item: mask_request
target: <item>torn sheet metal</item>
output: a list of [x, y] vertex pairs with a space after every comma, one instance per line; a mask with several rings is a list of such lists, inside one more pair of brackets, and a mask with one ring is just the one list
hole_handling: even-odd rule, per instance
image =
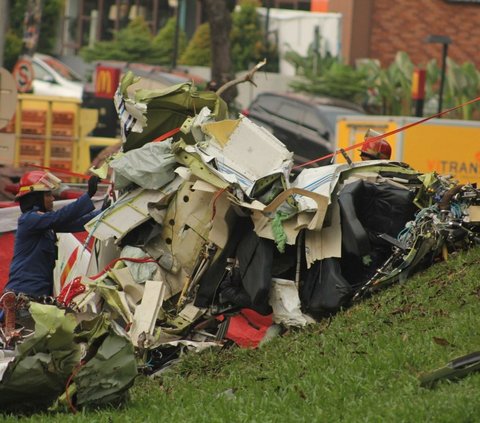
[[145, 244], [143, 248], [147, 253], [150, 256], [155, 259], [160, 267], [168, 272], [175, 274], [179, 272], [179, 264], [177, 258], [171, 253], [171, 248], [163, 238], [161, 233], [149, 239]]
[[91, 255], [90, 251], [84, 246], [79, 241], [75, 236], [69, 233], [60, 233], [57, 235], [58, 241], [58, 256], [54, 270], [54, 287], [53, 292], [56, 294], [62, 290], [66, 283], [68, 283], [78, 276], [85, 275], [87, 270]]
[[143, 348], [151, 344], [150, 338], [154, 333], [156, 320], [164, 300], [165, 292], [165, 284], [161, 281], [147, 281], [145, 284], [145, 289], [143, 294], [142, 301], [136, 308], [132, 326], [129, 334], [130, 338], [135, 346], [142, 344]]
[[204, 315], [207, 309], [195, 307], [191, 302], [185, 305], [175, 317], [167, 319], [167, 326], [161, 329], [166, 333], [171, 334], [180, 334], [183, 332], [203, 315]]
[[140, 80], [129, 71], [122, 79], [114, 96], [114, 102], [120, 122], [122, 139], [125, 143], [127, 137], [132, 131], [137, 133], [142, 132], [147, 122], [145, 114], [147, 109], [146, 103], [140, 101], [136, 101], [128, 97], [127, 89], [131, 85]]
[[[165, 219], [162, 236], [166, 243], [170, 247], [170, 251], [187, 273], [191, 275], [196, 260], [205, 243], [209, 241], [209, 233], [218, 242], [224, 243], [226, 239], [225, 234], [219, 234], [220, 230], [227, 230], [228, 226], [227, 217], [229, 206], [225, 196], [215, 197], [213, 192], [194, 188], [194, 182], [185, 182], [178, 192], [176, 196], [170, 203]], [[216, 245], [221, 248], [225, 245]]]
[[179, 345], [187, 347], [188, 349], [193, 351], [200, 352], [208, 348], [213, 348], [211, 347], [217, 348], [222, 346], [220, 343], [216, 342], [210, 342], [206, 341], [198, 342], [200, 341], [182, 340], [178, 340], [174, 341], [170, 341], [165, 343], [165, 345], [179, 346]]
[[473, 205], [468, 207], [467, 212], [469, 217], [468, 220], [470, 222], [480, 222], [480, 206], [476, 205]]
[[0, 382], [3, 378], [3, 376], [8, 367], [9, 363], [15, 360], [15, 352], [11, 350], [0, 350]]
[[[147, 104], [147, 110], [145, 114], [147, 120], [147, 124], [141, 133], [130, 132], [127, 136], [124, 146], [124, 151], [129, 151], [138, 148], [175, 128], [180, 128], [188, 117], [195, 116], [202, 108], [207, 107], [212, 113], [212, 117], [216, 120], [222, 120], [226, 118], [228, 114], [228, 109], [226, 103], [215, 93], [211, 91], [198, 91], [193, 83], [188, 82], [175, 85], [163, 90], [139, 90], [135, 91], [134, 103]], [[177, 135], [173, 139], [178, 140]]]
[[219, 190], [208, 183], [201, 180], [196, 180], [191, 188], [196, 191], [213, 194], [211, 208], [212, 212], [209, 224], [210, 229], [208, 233], [208, 240], [212, 242], [220, 248], [224, 248], [228, 240], [230, 234], [235, 223], [236, 216], [231, 207], [232, 206], [227, 193], [223, 190]]
[[[292, 184], [292, 187], [299, 188], [322, 195], [327, 198], [330, 198], [332, 192], [337, 184], [341, 174], [342, 170], [348, 169], [348, 165], [344, 164], [337, 164], [333, 165], [314, 168], [303, 169]], [[296, 198], [299, 210], [316, 210], [316, 203], [310, 198], [306, 196]]]
[[330, 207], [331, 218], [329, 224], [323, 227], [319, 230], [307, 231], [305, 233], [305, 255], [307, 267], [308, 269], [317, 260], [321, 260], [325, 258], [337, 257], [341, 257], [342, 238], [340, 214], [340, 210], [337, 200]]
[[206, 135], [210, 136], [213, 140], [224, 152], [224, 153], [228, 153], [228, 145], [231, 140], [233, 133], [236, 131], [242, 120], [240, 117], [239, 119], [233, 120], [228, 119], [218, 122], [214, 122], [204, 123], [202, 126], [202, 130]]
[[[129, 268], [131, 276], [135, 282], [139, 283], [143, 283], [149, 279], [153, 279], [153, 277], [158, 270], [158, 264], [153, 262], [143, 262], [145, 263], [124, 260], [125, 265]], [[143, 249], [128, 245], [122, 249], [120, 256], [124, 258], [142, 259], [149, 258]]]
[[266, 176], [278, 173], [284, 175], [288, 174], [293, 164], [293, 153], [289, 152], [281, 142], [270, 133], [263, 128], [254, 124], [246, 116], [236, 120], [225, 120], [220, 122], [206, 123], [202, 126], [202, 130], [210, 136], [210, 141], [197, 145], [197, 149], [213, 159], [206, 161], [215, 163], [213, 167], [227, 178], [235, 177], [236, 181], [249, 197], [256, 181]]
[[330, 196], [320, 194], [306, 190], [293, 187], [283, 192], [274, 199], [262, 212], [267, 215], [271, 214], [277, 211], [280, 206], [292, 196], [294, 198], [296, 208], [298, 202], [301, 198], [305, 197], [315, 202], [315, 213], [313, 213], [310, 221], [307, 227], [312, 230], [318, 229], [322, 227], [329, 201]]
[[115, 268], [110, 270], [109, 272], [114, 280], [116, 281], [126, 295], [126, 299], [131, 311], [135, 310], [135, 306], [139, 303], [143, 296], [144, 288], [144, 284], [139, 284], [135, 282], [132, 276], [128, 267], [122, 268]]
[[203, 131], [201, 126], [209, 121], [214, 121], [214, 117], [208, 107], [203, 107], [200, 111], [195, 117], [191, 119], [187, 119], [181, 129], [183, 133], [187, 133], [191, 132], [193, 137], [196, 142], [200, 142], [205, 141], [206, 134]]
[[25, 339], [15, 350], [15, 359], [9, 363], [0, 383], [0, 408], [4, 410], [11, 409], [26, 409], [39, 407], [46, 408], [63, 392], [67, 380], [74, 368], [79, 363], [81, 356], [81, 350], [79, 345], [74, 342], [74, 330], [77, 324], [75, 316], [53, 306], [31, 303], [30, 311], [35, 324], [33, 335]]
[[291, 188], [284, 191], [273, 200], [270, 204], [259, 211], [256, 206], [251, 210], [253, 211], [252, 220], [255, 226], [255, 230], [258, 235], [264, 238], [275, 240], [275, 236], [272, 227], [272, 221], [277, 211], [289, 199], [295, 198], [295, 204], [300, 199], [305, 197], [312, 201], [315, 206], [310, 208], [311, 213], [304, 212], [304, 215], [298, 215], [296, 211], [292, 211], [292, 217], [282, 222], [283, 227], [286, 237], [286, 243], [290, 245], [295, 244], [297, 235], [301, 229], [307, 228], [311, 230], [318, 230], [322, 227], [330, 198], [324, 195], [297, 188]]
[[233, 178], [227, 179], [213, 169], [210, 169], [201, 158], [199, 153], [196, 151], [195, 147], [186, 145], [183, 141], [179, 141], [175, 146], [174, 151], [178, 162], [189, 168], [192, 174], [201, 179], [221, 189], [229, 188], [229, 185], [235, 181]]
[[[79, 343], [86, 343], [88, 360], [78, 368], [73, 378], [73, 383], [69, 386], [70, 398], [76, 393], [76, 407], [96, 407], [108, 404], [118, 404], [125, 400], [125, 395], [127, 391], [133, 384], [138, 372], [133, 346], [124, 330], [105, 314], [100, 314], [91, 320], [81, 322], [76, 330], [75, 341]], [[60, 398], [65, 401], [65, 394]]]
[[109, 208], [86, 224], [86, 230], [100, 240], [106, 240], [110, 238], [116, 238], [117, 242], [121, 240], [127, 233], [150, 218], [148, 211], [148, 204], [158, 202], [163, 198], [175, 191], [183, 180], [179, 176], [161, 190], [145, 190], [141, 188], [128, 192], [116, 202], [114, 208]]
[[125, 325], [131, 324], [133, 320], [133, 316], [126, 297], [125, 292], [119, 290], [114, 286], [108, 284], [102, 281], [87, 281], [86, 279], [85, 284], [88, 286], [105, 301], [104, 307], [110, 310], [115, 318], [120, 318], [124, 321]]
[[103, 240], [95, 239], [90, 260], [85, 275], [89, 275], [91, 276], [99, 274], [102, 271], [111, 263], [116, 259], [120, 257], [121, 248], [115, 243], [115, 238], [110, 238]]
[[[140, 134], [130, 129], [124, 147], [126, 157], [140, 157], [117, 168], [133, 184], [125, 184], [123, 196], [88, 226], [91, 236], [96, 239], [84, 281], [88, 288], [70, 304], [82, 324], [75, 339], [87, 348], [87, 357], [97, 357], [101, 372], [94, 365], [81, 368], [82, 381], [76, 379], [67, 390], [83, 401], [101, 402], [116, 398], [130, 386], [134, 374], [131, 354], [135, 346], [142, 370], [149, 374], [172, 363], [187, 349], [185, 345], [208, 345], [202, 341], [215, 340], [215, 345], [228, 345], [229, 339], [244, 347], [255, 347], [287, 326], [303, 326], [309, 321], [306, 311], [315, 316], [335, 312], [365, 290], [378, 289], [368, 280], [386, 284], [407, 275], [435, 246], [415, 230], [416, 222], [398, 235], [388, 232], [392, 240], [379, 237], [374, 232], [385, 214], [379, 209], [372, 218], [370, 204], [360, 193], [348, 210], [337, 200], [337, 194], [353, 180], [376, 181], [376, 185], [389, 183], [403, 189], [401, 194], [417, 192], [417, 202], [429, 206], [453, 187], [452, 182], [433, 175], [421, 179], [405, 166], [382, 161], [329, 166], [303, 170], [295, 179], [291, 174], [292, 156], [276, 138], [245, 118], [228, 121], [216, 93], [198, 93], [191, 84], [182, 84], [163, 91], [137, 91], [129, 105], [147, 105], [147, 109], [127, 110], [122, 125], [138, 111], [145, 120]], [[362, 212], [358, 220], [366, 229], [361, 232], [378, 241], [368, 264], [363, 253], [342, 258], [342, 245], [352, 245], [359, 237], [356, 231], [347, 239], [347, 225], [358, 210]], [[471, 206], [471, 219], [478, 221], [480, 213], [476, 208], [480, 194], [472, 187], [467, 192], [461, 187], [462, 206], [453, 203], [447, 218], [462, 226], [468, 224], [467, 207]], [[129, 328], [129, 333], [110, 339], [100, 352], [98, 343], [109, 331], [109, 318]], [[58, 364], [42, 349], [42, 355], [35, 356], [32, 375], [42, 374], [42, 367]], [[449, 230], [445, 225], [439, 230], [429, 209], [417, 219], [432, 229], [429, 233], [440, 234]], [[175, 132], [170, 153], [167, 140], [163, 150], [151, 141], [169, 131]], [[121, 257], [150, 257], [157, 263], [138, 266], [117, 259]], [[4, 366], [3, 380], [7, 380], [17, 362], [15, 358]], [[465, 245], [474, 245], [473, 231], [465, 231]], [[406, 211], [405, 219], [410, 219], [410, 208], [399, 202]], [[384, 261], [393, 250], [396, 257], [392, 262]], [[294, 274], [300, 289], [300, 301], [296, 284], [289, 280]], [[111, 316], [84, 321], [90, 315]], [[117, 366], [121, 369], [121, 381], [116, 380]], [[168, 155], [167, 166], [157, 159]], [[23, 383], [30, 376], [25, 369]], [[63, 339], [51, 347], [61, 347]], [[398, 262], [404, 267], [391, 269]], [[341, 221], [340, 206], [345, 210]], [[98, 393], [103, 383], [107, 388]], [[402, 248], [410, 248], [408, 255]]]
[[186, 281], [190, 279], [191, 274], [187, 273], [183, 267], [179, 267], [176, 273], [171, 273], [167, 271], [160, 271], [161, 277], [165, 284], [165, 300], [167, 300], [179, 293], [180, 293], [185, 285]]
[[122, 190], [129, 186], [132, 182], [144, 189], [159, 189], [174, 179], [175, 175], [173, 171], [177, 165], [174, 155], [171, 150], [171, 140], [164, 140], [166, 141], [149, 143], [139, 148], [120, 155], [109, 162], [110, 167], [115, 171], [115, 176], [114, 181], [116, 189]]

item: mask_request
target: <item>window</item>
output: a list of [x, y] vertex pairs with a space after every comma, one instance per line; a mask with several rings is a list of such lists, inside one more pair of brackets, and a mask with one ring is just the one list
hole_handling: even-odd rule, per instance
[[71, 81], [82, 82], [81, 78], [72, 70], [62, 62], [52, 57], [47, 57], [47, 56], [42, 58], [43, 61], [57, 72], [63, 77], [68, 80]]
[[323, 123], [320, 119], [317, 113], [316, 113], [312, 110], [308, 110], [305, 112], [303, 125], [309, 129], [313, 130], [322, 134], [326, 132], [327, 130]]
[[40, 65], [32, 61], [32, 65], [34, 73], [34, 79], [45, 81], [50, 81], [54, 80], [53, 76], [48, 72]]
[[254, 108], [259, 108], [263, 109], [263, 110], [271, 113], [275, 113], [278, 108], [279, 104], [279, 99], [273, 96], [269, 95], [261, 95], [263, 96], [259, 96], [257, 101], [254, 105]]
[[300, 123], [301, 116], [305, 109], [298, 103], [287, 100], [279, 100], [277, 101], [282, 101], [278, 110], [277, 114], [286, 120], [291, 121], [296, 123]]

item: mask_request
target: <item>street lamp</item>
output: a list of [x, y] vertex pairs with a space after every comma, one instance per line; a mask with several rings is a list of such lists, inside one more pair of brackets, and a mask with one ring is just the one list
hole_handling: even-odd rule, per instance
[[452, 43], [452, 41], [450, 37], [442, 35], [428, 35], [425, 39], [426, 44], [427, 43], [442, 44], [443, 47], [442, 52], [442, 60], [441, 77], [439, 93], [438, 113], [440, 113], [442, 109], [443, 93], [444, 84], [446, 69], [446, 60], [448, 52], [448, 45]]

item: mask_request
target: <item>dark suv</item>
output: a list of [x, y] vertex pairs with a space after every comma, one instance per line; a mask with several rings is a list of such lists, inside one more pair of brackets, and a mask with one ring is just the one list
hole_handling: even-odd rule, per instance
[[[332, 152], [335, 144], [335, 132], [337, 116], [341, 115], [364, 114], [364, 110], [359, 106], [349, 102], [333, 98], [309, 96], [295, 93], [280, 93], [266, 92], [258, 95], [250, 105], [248, 109], [241, 112], [254, 122], [264, 127], [275, 135], [291, 151], [295, 153], [295, 162], [300, 163], [321, 157]], [[325, 161], [317, 165], [326, 164], [330, 161]]]

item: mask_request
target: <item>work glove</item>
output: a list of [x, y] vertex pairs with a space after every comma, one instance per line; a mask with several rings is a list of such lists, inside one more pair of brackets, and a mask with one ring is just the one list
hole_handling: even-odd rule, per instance
[[94, 175], [93, 175], [89, 178], [88, 183], [88, 189], [87, 193], [90, 198], [92, 198], [95, 194], [96, 193], [98, 188], [98, 184], [100, 179], [98, 176]]

